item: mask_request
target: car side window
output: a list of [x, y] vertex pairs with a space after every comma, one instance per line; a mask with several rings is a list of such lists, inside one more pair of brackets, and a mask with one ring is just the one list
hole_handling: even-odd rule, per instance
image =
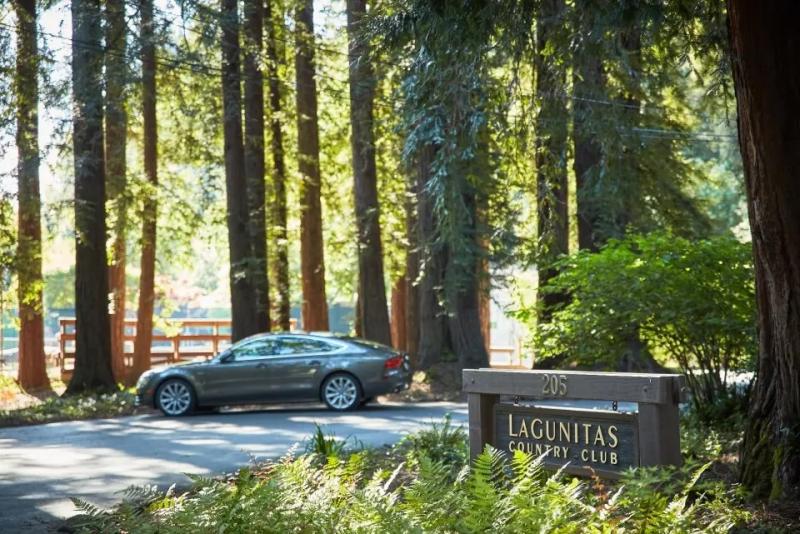
[[310, 339], [297, 337], [290, 337], [281, 337], [278, 343], [279, 346], [278, 353], [282, 355], [290, 355], [310, 353], [319, 353], [330, 352], [336, 349], [334, 345], [321, 340]]
[[270, 339], [261, 339], [253, 341], [233, 350], [235, 361], [245, 361], [263, 358], [277, 354], [275, 341]]

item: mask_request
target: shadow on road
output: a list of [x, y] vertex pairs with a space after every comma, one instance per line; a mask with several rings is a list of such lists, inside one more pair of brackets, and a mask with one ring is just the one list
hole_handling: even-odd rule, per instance
[[318, 405], [256, 406], [252, 410], [226, 409], [221, 412], [181, 418], [168, 418], [156, 413], [102, 420], [65, 422], [0, 430], [0, 531], [32, 530], [75, 513], [68, 497], [77, 496], [100, 506], [108, 506], [119, 500], [118, 492], [133, 484], [156, 484], [163, 489], [172, 484], [188, 487], [190, 481], [184, 474], [213, 474], [229, 472], [256, 459], [279, 458], [292, 447], [301, 448], [317, 424], [342, 439], [349, 438], [364, 445], [373, 446], [396, 442], [405, 435], [442, 419], [446, 413], [452, 413], [455, 421], [466, 421], [466, 408], [463, 404], [426, 403], [417, 405], [389, 404], [369, 405], [352, 412], [331, 412]]

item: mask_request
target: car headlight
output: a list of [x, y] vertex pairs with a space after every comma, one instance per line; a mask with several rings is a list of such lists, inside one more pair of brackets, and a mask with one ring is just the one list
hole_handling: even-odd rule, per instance
[[145, 384], [149, 381], [156, 372], [153, 370], [148, 370], [141, 374], [138, 380], [136, 385], [136, 389], [139, 390], [143, 388]]

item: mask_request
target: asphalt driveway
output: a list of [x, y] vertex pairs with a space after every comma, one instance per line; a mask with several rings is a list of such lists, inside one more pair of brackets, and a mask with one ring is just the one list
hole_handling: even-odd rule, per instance
[[366, 445], [379, 445], [396, 442], [405, 435], [452, 414], [454, 421], [465, 423], [467, 416], [466, 405], [457, 403], [376, 404], [355, 412], [335, 413], [316, 407], [282, 407], [250, 412], [233, 412], [172, 419], [153, 414], [99, 420], [53, 423], [45, 425], [0, 429], [0, 532], [17, 532], [46, 531], [61, 519], [75, 513], [68, 497], [81, 497], [96, 505], [107, 506], [119, 500], [118, 492], [133, 484], [157, 484], [164, 489], [173, 483], [184, 487], [190, 483], [185, 474], [215, 474], [231, 471], [255, 458], [278, 458], [307, 438], [318, 424], [339, 437], [355, 439]]

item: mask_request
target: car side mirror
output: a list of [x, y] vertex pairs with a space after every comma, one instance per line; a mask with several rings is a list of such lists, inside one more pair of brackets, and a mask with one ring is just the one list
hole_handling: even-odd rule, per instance
[[220, 363], [228, 363], [234, 360], [234, 356], [232, 352], [231, 352], [221, 356], [219, 359]]

